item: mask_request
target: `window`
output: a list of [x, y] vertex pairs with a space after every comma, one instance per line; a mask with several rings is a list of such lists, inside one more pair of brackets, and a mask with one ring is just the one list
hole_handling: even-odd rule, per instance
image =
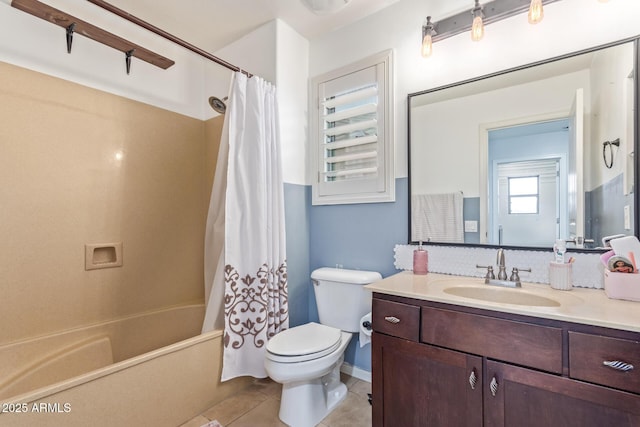
[[530, 176], [526, 177], [508, 177], [509, 212], [511, 214], [537, 214], [539, 211], [539, 176]]
[[312, 200], [314, 205], [395, 201], [395, 189], [393, 163], [392, 128], [392, 52], [388, 51], [315, 78], [312, 82], [312, 98], [313, 105], [311, 142], [313, 155], [311, 169], [313, 176]]

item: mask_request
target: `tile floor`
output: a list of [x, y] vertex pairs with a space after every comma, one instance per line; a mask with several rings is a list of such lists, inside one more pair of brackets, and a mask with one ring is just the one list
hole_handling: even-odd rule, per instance
[[[200, 427], [205, 425], [211, 420], [217, 420], [223, 427], [287, 427], [278, 418], [281, 390], [281, 385], [273, 382], [269, 379], [255, 380], [253, 384], [244, 391], [217, 404], [200, 415], [185, 423], [181, 427]], [[344, 401], [317, 426], [319, 427], [370, 427], [372, 414], [367, 394], [371, 392], [371, 387], [370, 383], [343, 374], [342, 380], [348, 387], [348, 394]]]

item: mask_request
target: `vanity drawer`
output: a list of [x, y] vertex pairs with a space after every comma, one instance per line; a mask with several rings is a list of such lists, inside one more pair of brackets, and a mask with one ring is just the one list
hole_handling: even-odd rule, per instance
[[422, 307], [421, 320], [421, 341], [432, 344], [469, 353], [480, 355], [506, 362], [510, 362], [551, 372], [562, 374], [562, 329], [558, 328], [525, 323], [479, 315], [429, 307]]
[[[569, 332], [569, 374], [571, 378], [592, 382], [640, 394], [640, 342], [589, 334], [574, 332]], [[605, 365], [604, 362], [616, 362], [621, 362], [616, 368]]]
[[372, 304], [372, 325], [374, 331], [418, 342], [419, 337], [420, 315], [420, 308], [416, 306], [373, 298]]

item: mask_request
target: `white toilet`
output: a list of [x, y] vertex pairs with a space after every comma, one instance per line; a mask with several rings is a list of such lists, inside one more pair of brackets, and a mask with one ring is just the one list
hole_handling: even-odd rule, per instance
[[270, 378], [283, 385], [279, 417], [286, 424], [293, 427], [316, 426], [347, 395], [347, 388], [340, 380], [340, 370], [343, 360], [344, 352], [354, 332], [359, 332], [359, 320], [371, 310], [371, 294], [363, 286], [381, 279], [381, 275], [376, 272], [326, 268], [319, 268], [311, 274], [318, 309], [320, 324], [313, 322], [288, 329], [276, 335], [268, 341], [265, 368]]

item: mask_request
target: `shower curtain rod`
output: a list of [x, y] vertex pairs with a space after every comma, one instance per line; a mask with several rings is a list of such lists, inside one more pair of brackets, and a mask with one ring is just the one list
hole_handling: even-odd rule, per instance
[[233, 71], [240, 72], [250, 77], [254, 76], [250, 73], [240, 68], [197, 47], [161, 29], [141, 19], [134, 16], [123, 10], [118, 8], [103, 0], [87, 0], [90, 2], [114, 14], [131, 22], [181, 46], [212, 61]]

